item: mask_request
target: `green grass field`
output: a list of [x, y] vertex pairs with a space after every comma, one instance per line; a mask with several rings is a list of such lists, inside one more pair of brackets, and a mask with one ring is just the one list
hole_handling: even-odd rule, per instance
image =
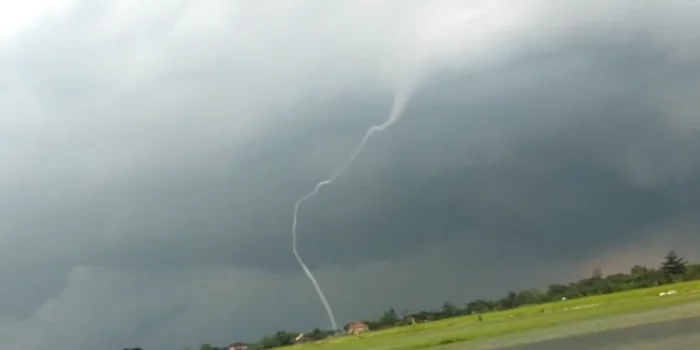
[[[483, 314], [483, 322], [479, 323], [476, 316], [467, 316], [374, 332], [370, 332], [357, 336], [344, 336], [327, 339], [321, 342], [290, 347], [294, 349], [323, 350], [348, 350], [352, 349], [375, 350], [409, 350], [428, 349], [448, 344], [468, 342], [496, 337], [503, 335], [545, 328], [563, 324], [651, 309], [682, 304], [700, 300], [700, 281], [696, 281], [605, 295], [521, 307], [516, 309]], [[664, 291], [675, 290], [677, 294], [666, 296], [658, 296]]]

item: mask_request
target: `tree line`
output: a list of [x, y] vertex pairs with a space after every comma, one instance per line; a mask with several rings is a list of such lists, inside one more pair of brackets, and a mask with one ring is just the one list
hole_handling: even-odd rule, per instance
[[[618, 273], [604, 276], [600, 268], [594, 269], [591, 276], [566, 284], [550, 284], [545, 290], [531, 289], [509, 292], [503, 297], [489, 300], [480, 298], [460, 306], [446, 301], [439, 310], [433, 310], [398, 314], [392, 306], [376, 319], [361, 321], [368, 324], [371, 330], [378, 330], [424, 322], [435, 321], [452, 317], [471, 315], [480, 315], [489, 312], [512, 309], [522, 306], [540, 304], [564, 299], [571, 299], [612, 293], [700, 279], [700, 264], [691, 264], [685, 259], [671, 250], [664, 257], [659, 266], [655, 268], [638, 265], [631, 267], [628, 273]], [[250, 350], [270, 349], [294, 344], [299, 332], [279, 331], [247, 345]], [[305, 341], [318, 341], [335, 335], [338, 331], [317, 329], [305, 333]], [[228, 350], [229, 346], [213, 346], [209, 344], [202, 344], [198, 350]], [[125, 350], [144, 350], [139, 347]]]

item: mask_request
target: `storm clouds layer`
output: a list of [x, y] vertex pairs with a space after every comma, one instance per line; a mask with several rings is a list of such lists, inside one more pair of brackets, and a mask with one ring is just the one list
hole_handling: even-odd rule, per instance
[[43, 12], [30, 23], [10, 14], [42, 9], [1, 5], [0, 22], [15, 23], [0, 30], [0, 348], [37, 349], [151, 348], [172, 349], [253, 339], [274, 331], [329, 327], [322, 306], [290, 252], [293, 203], [345, 162], [369, 126], [387, 119], [395, 90], [422, 78], [399, 124], [373, 137], [350, 171], [302, 207], [299, 218], [300, 251], [317, 276], [342, 323], [375, 316], [393, 304], [399, 311], [438, 307], [445, 300], [461, 303], [477, 297], [498, 297], [510, 290], [575, 279], [597, 266], [610, 273], [638, 263], [655, 264], [668, 249], [700, 260], [700, 99], [700, 2], [696, 1], [429, 1], [252, 1], [76, 0]]

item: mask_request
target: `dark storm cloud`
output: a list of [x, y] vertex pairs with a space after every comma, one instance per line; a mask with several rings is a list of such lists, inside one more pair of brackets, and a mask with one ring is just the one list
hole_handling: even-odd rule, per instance
[[[553, 263], [572, 268], [634, 243], [678, 239], [670, 229], [682, 221], [690, 233], [700, 206], [700, 128], [697, 120], [700, 69], [695, 5], [682, 1], [659, 4], [522, 1], [503, 7], [485, 7], [492, 15], [479, 23], [461, 10], [478, 6], [478, 2], [357, 2], [329, 6], [325, 2], [209, 1], [178, 4], [155, 1], [143, 3], [78, 2], [74, 11], [36, 25], [6, 44], [0, 57], [0, 109], [8, 118], [0, 118], [0, 282], [0, 338], [3, 346], [34, 350], [50, 347], [93, 348], [95, 344], [177, 348], [192, 342], [223, 342], [272, 330], [320, 326], [324, 315], [290, 253], [292, 204], [335, 170], [354, 149], [369, 125], [385, 121], [401, 77], [426, 75], [399, 124], [372, 139], [351, 170], [302, 207], [299, 230], [301, 250], [322, 281], [343, 320], [371, 316], [389, 304], [419, 308], [548, 281], [568, 271], [536, 272]], [[416, 275], [426, 281], [416, 288]]]
[[[663, 59], [629, 54], [630, 48], [622, 50], [600, 45], [554, 52], [496, 70], [467, 75], [437, 76], [419, 91], [401, 123], [372, 142], [353, 170], [304, 208], [300, 225], [304, 248], [314, 264], [352, 264], [370, 259], [391, 259], [394, 254], [409, 254], [412, 249], [456, 235], [520, 246], [525, 256], [548, 251], [551, 259], [579, 259], [596, 253], [596, 249], [634, 239], [643, 239], [638, 231], [679, 212], [693, 213], [700, 203], [692, 195], [700, 190], [697, 185], [700, 132], [690, 129], [680, 133], [665, 122], [673, 111], [650, 104], [647, 97], [656, 95], [658, 75], [697, 76], [694, 67], [678, 66]], [[305, 132], [294, 132], [290, 138], [276, 141], [287, 144], [277, 164], [304, 163], [291, 157], [297, 150], [290, 145], [310, 145], [301, 155], [312, 153], [314, 147], [323, 147]], [[364, 131], [324, 124], [325, 134], [361, 136]], [[365, 113], [365, 107], [378, 115], [371, 99], [353, 110]], [[342, 101], [335, 111], [330, 107], [325, 113], [345, 112]], [[280, 205], [279, 216], [283, 217], [289, 205]], [[478, 91], [484, 87], [499, 93], [494, 97], [491, 91]], [[639, 49], [652, 57], [656, 53]], [[487, 238], [479, 234], [489, 230]]]

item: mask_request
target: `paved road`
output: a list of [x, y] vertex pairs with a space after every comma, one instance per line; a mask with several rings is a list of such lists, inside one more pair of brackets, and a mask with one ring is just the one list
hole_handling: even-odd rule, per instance
[[690, 318], [654, 324], [650, 324], [594, 333], [513, 346], [496, 348], [500, 350], [611, 350], [695, 350], [700, 349], [700, 317]]

